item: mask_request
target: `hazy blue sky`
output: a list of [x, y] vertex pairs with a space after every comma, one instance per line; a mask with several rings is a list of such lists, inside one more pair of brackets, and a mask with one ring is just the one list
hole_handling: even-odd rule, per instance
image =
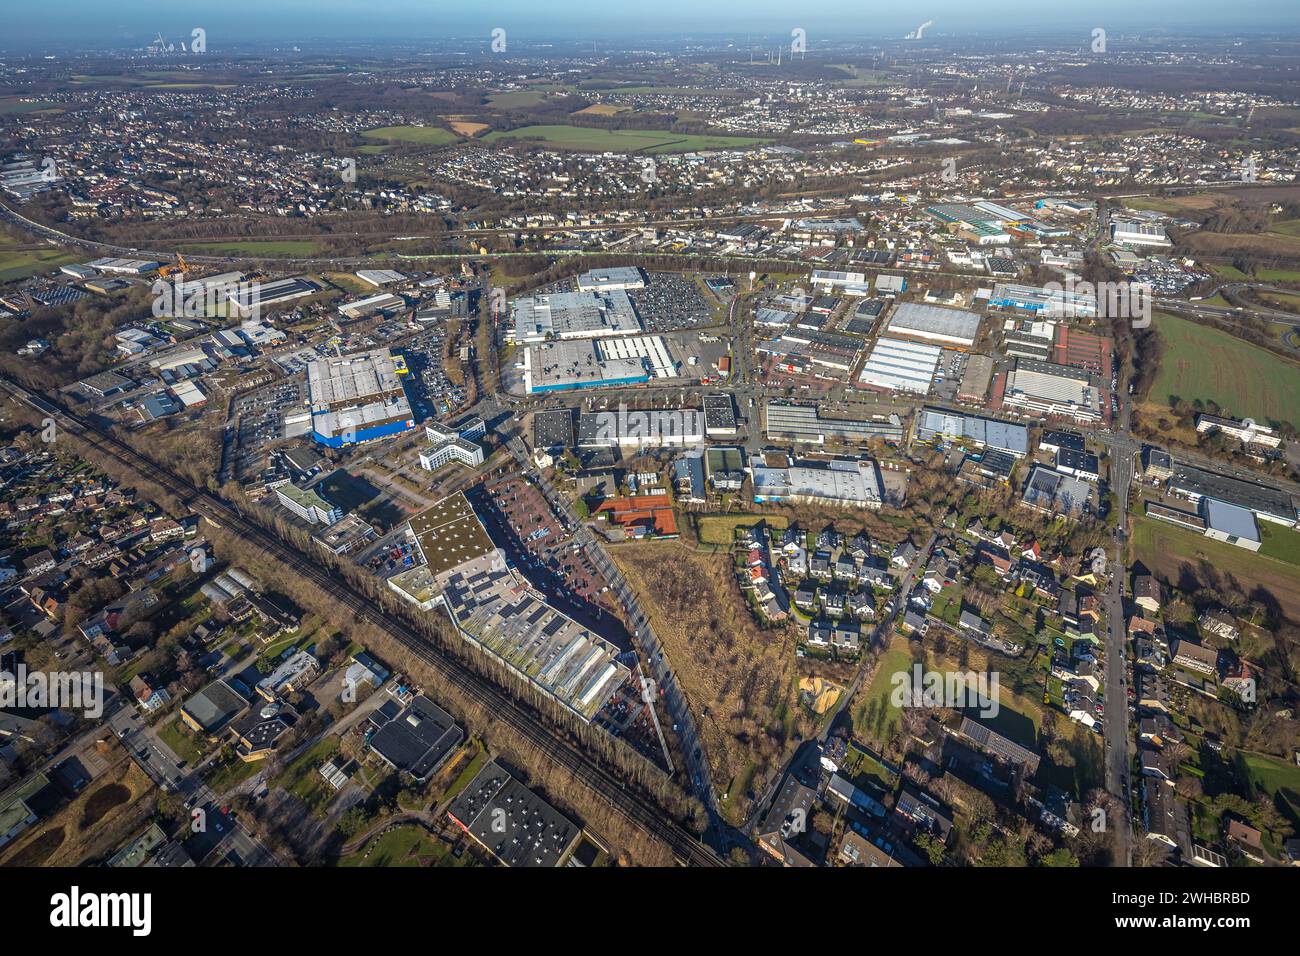
[[918, 0], [904, 3], [861, 0], [656, 0], [632, 3], [627, 0], [281, 0], [51, 0], [38, 2], [4, 0], [0, 44], [7, 47], [48, 44], [111, 45], [162, 34], [179, 38], [198, 25], [207, 29], [209, 50], [242, 43], [311, 38], [380, 39], [485, 34], [498, 25], [522, 40], [568, 36], [609, 40], [620, 47], [648, 35], [761, 31], [782, 34], [797, 26], [806, 29], [812, 47], [820, 30], [827, 36], [902, 35], [924, 20], [934, 19], [930, 33], [1006, 33], [1103, 26], [1112, 34], [1127, 30], [1217, 31], [1294, 33], [1300, 25], [1300, 3], [1295, 0], [1249, 0], [1233, 3], [1216, 0]]

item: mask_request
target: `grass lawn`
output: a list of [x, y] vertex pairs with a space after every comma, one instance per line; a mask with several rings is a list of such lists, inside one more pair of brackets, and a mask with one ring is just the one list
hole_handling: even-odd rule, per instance
[[765, 138], [677, 134], [667, 131], [645, 130], [609, 130], [563, 125], [531, 125], [504, 132], [498, 131], [483, 137], [485, 141], [494, 141], [502, 138], [536, 140], [560, 149], [652, 153], [666, 153], [739, 147], [761, 144], [771, 141]]
[[440, 797], [440, 802], [449, 802], [465, 789], [479, 772], [487, 761], [487, 754], [480, 749], [462, 768], [455, 779]]
[[894, 689], [894, 675], [899, 672], [909, 672], [914, 663], [905, 638], [896, 636], [879, 662], [872, 682], [853, 711], [853, 722], [855, 734], [876, 745], [876, 749], [882, 749], [898, 727], [898, 710], [892, 706], [891, 699]]
[[1300, 766], [1292, 762], [1257, 754], [1242, 753], [1241, 758], [1245, 763], [1252, 786], [1278, 800], [1288, 808], [1293, 822], [1300, 823]]
[[468, 853], [458, 859], [451, 854], [451, 849], [416, 825], [402, 825], [392, 829], [371, 840], [361, 851], [341, 859], [338, 865], [342, 867], [409, 867], [432, 866], [465, 866], [473, 862]]
[[782, 530], [788, 526], [788, 518], [780, 516], [730, 515], [700, 516], [697, 526], [699, 538], [703, 544], [730, 546], [735, 540], [734, 533], [736, 529], [750, 527], [762, 520], [768, 527]]
[[203, 751], [193, 732], [189, 727], [184, 725], [179, 717], [167, 718], [157, 729], [157, 735], [180, 759], [192, 764], [203, 756]]
[[1293, 565], [1300, 566], [1300, 531], [1271, 522], [1258, 522], [1262, 541], [1259, 553]]
[[425, 145], [444, 145], [455, 141], [459, 138], [450, 131], [440, 126], [390, 126], [364, 131], [361, 136], [367, 138]]
[[1213, 272], [1220, 278], [1224, 279], [1242, 281], [1248, 280], [1250, 277], [1245, 273], [1236, 267], [1231, 265], [1211, 266]]
[[1262, 281], [1271, 282], [1293, 282], [1300, 281], [1300, 270], [1272, 269], [1257, 269], [1256, 278]]
[[943, 589], [934, 597], [931, 612], [934, 616], [952, 625], [957, 625], [960, 616], [962, 588], [958, 585], [953, 585]]
[[338, 752], [341, 739], [331, 734], [311, 747], [285, 768], [271, 784], [291, 793], [319, 813], [336, 793], [317, 771], [321, 764]]
[[247, 762], [230, 753], [227, 758], [211, 763], [203, 775], [209, 787], [218, 795], [223, 794], [256, 774], [260, 766], [260, 761]]
[[1157, 313], [1154, 324], [1166, 348], [1148, 397], [1150, 401], [1163, 405], [1174, 395], [1189, 401], [1196, 399], [1213, 400], [1228, 414], [1237, 417], [1251, 417], [1261, 421], [1269, 420], [1300, 422], [1300, 367], [1272, 353], [1218, 330], [1167, 314]]

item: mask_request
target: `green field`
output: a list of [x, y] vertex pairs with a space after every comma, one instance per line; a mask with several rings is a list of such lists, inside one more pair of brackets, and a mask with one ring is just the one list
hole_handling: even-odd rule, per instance
[[428, 834], [420, 827], [412, 825], [400, 825], [373, 839], [362, 851], [341, 859], [338, 865], [344, 867], [391, 867], [458, 866], [469, 865], [472, 861], [468, 854], [459, 859], [453, 857], [447, 846]]
[[1212, 270], [1219, 278], [1238, 281], [1244, 281], [1249, 279], [1250, 277], [1235, 266], [1230, 265], [1212, 266]]
[[195, 738], [194, 732], [187, 726], [183, 725], [180, 719], [176, 717], [169, 717], [160, 724], [156, 730], [158, 738], [172, 750], [178, 758], [192, 764], [201, 758], [203, 754], [201, 747]]
[[1179, 214], [1185, 211], [1185, 207], [1174, 200], [1154, 197], [1141, 197], [1137, 198], [1125, 198], [1122, 202], [1125, 208], [1143, 211], [1154, 211], [1169, 214]]
[[1261, 269], [1257, 269], [1255, 276], [1258, 280], [1268, 282], [1300, 282], [1300, 270], [1272, 269], [1265, 268]]
[[505, 132], [497, 131], [485, 136], [484, 140], [493, 141], [504, 138], [540, 141], [555, 148], [585, 151], [610, 151], [654, 154], [740, 147], [766, 143], [771, 141], [763, 138], [723, 136], [687, 135], [655, 130], [611, 130], [563, 125], [533, 125]]
[[59, 249], [47, 246], [39, 249], [19, 249], [20, 244], [0, 236], [0, 283], [22, 279], [37, 273], [48, 272], [68, 263], [77, 261], [77, 257]]
[[1300, 424], [1300, 367], [1274, 354], [1221, 331], [1170, 315], [1157, 312], [1153, 322], [1166, 348], [1148, 396], [1150, 401], [1164, 405], [1174, 395], [1186, 400], [1213, 400], [1228, 414], [1237, 417], [1251, 417], [1261, 421], [1287, 421]]
[[537, 105], [543, 102], [544, 98], [543, 94], [535, 90], [526, 90], [524, 91], [511, 91], [492, 94], [488, 99], [487, 104], [491, 108], [504, 110], [526, 108]]
[[1262, 540], [1260, 554], [1291, 564], [1300, 566], [1300, 531], [1266, 521], [1259, 524]]
[[1300, 219], [1292, 219], [1273, 223], [1268, 231], [1274, 233], [1294, 237], [1300, 237]]
[[1280, 802], [1287, 808], [1293, 821], [1300, 821], [1300, 765], [1263, 755], [1243, 752], [1240, 757], [1245, 764], [1253, 787]]
[[392, 126], [368, 130], [362, 133], [364, 138], [386, 140], [423, 145], [443, 145], [457, 141], [458, 137], [447, 129], [436, 126]]
[[312, 256], [323, 252], [321, 243], [309, 240], [232, 240], [223, 242], [197, 243], [181, 243], [182, 250], [201, 254], [232, 257], [243, 256]]
[[55, 110], [62, 111], [54, 104], [40, 101], [32, 102], [24, 102], [16, 98], [2, 98], [0, 102], [0, 116], [9, 115], [15, 115], [46, 110]]
[[853, 712], [853, 723], [855, 735], [882, 745], [896, 732], [898, 721], [898, 709], [892, 706], [891, 699], [895, 688], [894, 675], [899, 672], [909, 672], [914, 664], [906, 639], [895, 636], [886, 653], [882, 656], [871, 684], [866, 690]]
[[[1234, 579], [1238, 587], [1249, 597], [1256, 588], [1262, 588], [1271, 594], [1290, 618], [1300, 621], [1300, 568], [1287, 560], [1294, 555], [1294, 541], [1285, 535], [1271, 537], [1270, 533], [1285, 529], [1269, 527], [1267, 522], [1260, 522], [1264, 542], [1269, 542], [1268, 549], [1256, 553], [1159, 520], [1135, 516], [1132, 520], [1131, 543], [1131, 558], [1144, 564], [1156, 576], [1167, 583], [1181, 581], [1185, 565], [1203, 583], [1212, 576]], [[1277, 551], [1277, 556], [1270, 556], [1268, 551]]]

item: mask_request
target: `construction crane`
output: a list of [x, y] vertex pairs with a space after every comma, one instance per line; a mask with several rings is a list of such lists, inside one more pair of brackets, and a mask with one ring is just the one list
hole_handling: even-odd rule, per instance
[[183, 276], [188, 274], [190, 268], [184, 259], [183, 255], [177, 252], [177, 263], [173, 265], [167, 265], [158, 270], [161, 277], [166, 277], [178, 272]]

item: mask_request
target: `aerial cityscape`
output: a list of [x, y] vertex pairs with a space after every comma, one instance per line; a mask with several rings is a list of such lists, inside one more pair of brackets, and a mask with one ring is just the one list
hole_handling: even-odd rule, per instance
[[847, 14], [847, 4], [663, 5], [655, 18], [573, 2], [437, 12], [439, 5], [323, 3], [316, 24], [289, 3], [102, 8], [69, 0], [55, 30], [40, 7], [13, 13], [0, 65], [0, 866], [48, 868], [571, 867], [1265, 870], [1300, 866], [1300, 23], [1285, 5], [1070, 4], [1041, 16], [1027, 0]]

